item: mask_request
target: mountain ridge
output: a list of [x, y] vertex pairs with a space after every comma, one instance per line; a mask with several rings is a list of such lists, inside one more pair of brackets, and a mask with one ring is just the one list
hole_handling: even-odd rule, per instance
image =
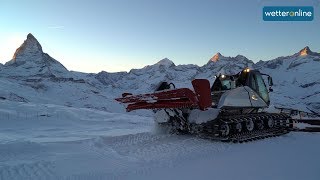
[[123, 92], [140, 93], [146, 93], [153, 92], [160, 82], [164, 81], [173, 82], [177, 88], [185, 87], [192, 88], [191, 81], [196, 78], [201, 79], [208, 79], [212, 85], [214, 79], [214, 75], [220, 74], [236, 74], [244, 68], [249, 67], [270, 75], [274, 78], [274, 92], [270, 94], [272, 103], [277, 106], [288, 107], [308, 111], [307, 108], [315, 110], [320, 109], [320, 94], [318, 89], [320, 89], [320, 54], [312, 52], [308, 46], [305, 47], [296, 53], [292, 55], [280, 57], [267, 61], [260, 61], [255, 63], [244, 56], [240, 55], [233, 57], [226, 57], [217, 52], [218, 56], [216, 61], [209, 60], [205, 65], [199, 66], [194, 64], [180, 65], [176, 65], [170, 59], [165, 58], [152, 65], [146, 66], [140, 69], [132, 69], [128, 72], [118, 72], [112, 73], [104, 71], [97, 73], [85, 73], [69, 71], [58, 61], [43, 52], [40, 44], [31, 33], [27, 38], [26, 43], [21, 45], [28, 47], [23, 47], [16, 51], [15, 58], [18, 62], [11, 60], [11, 63], [0, 66], [0, 79], [6, 88], [0, 89], [0, 97], [10, 100], [22, 100], [28, 102], [39, 102], [50, 103], [69, 106], [91, 108], [107, 111], [123, 111], [123, 108], [112, 99], [119, 97]]
[[[4, 66], [15, 64], [16, 66], [25, 63], [23, 62], [19, 62], [19, 60], [26, 61], [25, 58], [30, 59], [39, 56], [45, 56], [44, 60], [45, 59], [47, 59], [47, 63], [46, 64], [54, 63], [58, 63], [62, 66], [63, 66], [63, 69], [67, 70], [61, 63], [53, 58], [49, 55], [43, 52], [42, 47], [38, 40], [35, 37], [35, 36], [30, 33], [27, 36], [27, 38], [23, 43], [15, 52], [12, 59], [4, 64]], [[242, 55], [238, 55], [233, 57], [231, 56], [224, 56], [219, 52], [218, 51], [212, 58], [211, 57], [207, 63], [201, 66], [197, 65], [195, 66], [201, 67], [214, 63], [219, 63], [219, 61], [238, 60], [247, 61], [253, 64], [256, 64], [260, 63], [261, 65], [261, 60], [255, 63], [251, 60], [249, 60], [246, 56]], [[279, 59], [283, 59], [287, 57], [296, 56], [307, 56], [305, 55], [314, 56], [319, 56], [320, 58], [320, 53], [314, 52], [308, 47], [310, 46], [306, 46], [300, 50], [292, 55], [286, 56], [281, 56], [274, 59], [267, 60], [262, 62], [267, 63], [265, 62], [273, 61]], [[172, 66], [180, 66], [180, 64], [176, 65], [173, 61], [168, 58], [164, 58], [156, 63], [155, 64], [147, 65], [143, 68], [150, 66], [157, 65], [164, 65], [169, 67]], [[26, 52], [27, 53], [31, 54], [31, 57], [25, 57]]]

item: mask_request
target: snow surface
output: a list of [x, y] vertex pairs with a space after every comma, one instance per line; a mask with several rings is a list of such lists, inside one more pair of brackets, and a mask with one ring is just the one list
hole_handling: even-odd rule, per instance
[[191, 136], [182, 136], [167, 134], [156, 128], [153, 122], [152, 118], [134, 115], [129, 115], [95, 110], [67, 107], [49, 104], [37, 104], [5, 101], [1, 101], [0, 106], [1, 121], [0, 132], [0, 179], [119, 179], [141, 180], [146, 179], [239, 179], [266, 179], [285, 179], [296, 180], [301, 179], [316, 180], [320, 178], [319, 164], [320, 158], [318, 154], [320, 150], [320, 135], [315, 133], [291, 133], [287, 135], [244, 144], [233, 144], [210, 141]]
[[[275, 106], [281, 106], [308, 111], [307, 107], [316, 111], [320, 108], [320, 55], [306, 48], [293, 55], [255, 64], [244, 56], [226, 57], [221, 55], [203, 66], [191, 65], [176, 65], [167, 58], [156, 64], [139, 69], [134, 69], [129, 72], [89, 74], [69, 71], [60, 63], [42, 51], [40, 43], [30, 34], [27, 39], [17, 51], [11, 61], [0, 67], [0, 180], [38, 179], [128, 179], [132, 180], [155, 179], [265, 179], [316, 180], [320, 179], [319, 163], [320, 135], [316, 133], [291, 133], [284, 136], [243, 144], [232, 144], [210, 141], [191, 136], [179, 136], [168, 134], [154, 124], [152, 111], [143, 110], [126, 113], [124, 107], [115, 101], [114, 97], [120, 97], [123, 92], [142, 93], [153, 92], [161, 80], [175, 83], [176, 87], [192, 87], [191, 80], [195, 78], [205, 78], [213, 82], [215, 73], [237, 73], [245, 67], [253, 67], [273, 76], [275, 87], [270, 99]], [[301, 56], [302, 52], [308, 55]]]

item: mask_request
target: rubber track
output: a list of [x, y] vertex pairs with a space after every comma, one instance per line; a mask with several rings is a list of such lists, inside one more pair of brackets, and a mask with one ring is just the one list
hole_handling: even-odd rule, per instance
[[241, 143], [259, 140], [267, 138], [280, 136], [286, 134], [290, 132], [289, 130], [283, 129], [267, 129], [263, 130], [255, 130], [251, 132], [247, 132], [236, 134], [226, 137], [218, 137], [206, 134], [199, 134], [199, 138], [200, 137], [204, 139], [207, 139], [215, 141], [230, 142], [237, 143]]
[[[292, 125], [292, 121], [290, 117], [285, 114], [265, 113], [257, 113], [253, 114], [239, 115], [220, 117], [219, 119], [215, 120], [199, 125], [195, 125], [195, 130], [193, 134], [195, 134], [202, 138], [207, 139], [218, 141], [227, 142], [240, 143], [253, 141], [273, 137], [280, 136], [289, 133], [291, 130], [290, 126]], [[269, 118], [272, 118], [275, 122], [275, 126], [270, 129], [254, 130], [250, 132], [247, 131], [239, 133], [232, 134], [228, 136], [224, 136], [216, 135], [220, 132], [218, 128], [221, 123], [228, 123], [231, 127], [233, 123], [244, 122], [250, 119], [254, 120], [265, 120]], [[286, 120], [290, 120], [291, 122], [289, 124], [282, 122]]]

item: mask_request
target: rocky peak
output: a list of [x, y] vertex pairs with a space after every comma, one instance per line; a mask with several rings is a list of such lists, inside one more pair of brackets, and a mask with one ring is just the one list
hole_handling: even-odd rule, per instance
[[299, 51], [300, 56], [304, 56], [310, 54], [311, 52], [310, 48], [307, 46], [306, 47]]
[[231, 63], [235, 62], [240, 63], [240, 62], [247, 63], [252, 63], [252, 61], [247, 58], [246, 57], [242, 55], [238, 55], [235, 57], [226, 57], [222, 55], [220, 54], [222, 53], [218, 53], [216, 54], [209, 60], [207, 64], [211, 64], [213, 65], [217, 63], [220, 64]]
[[49, 76], [54, 75], [58, 76], [65, 75], [68, 71], [62, 64], [47, 54], [43, 52], [42, 47], [36, 38], [30, 33], [29, 33], [26, 40], [22, 44], [15, 52], [12, 60], [11, 60], [5, 64], [6, 69], [10, 75], [24, 76], [37, 75], [44, 75]]
[[244, 56], [242, 55], [238, 55], [234, 58], [240, 60], [246, 60], [248, 59]]
[[305, 47], [298, 52], [297, 55], [300, 56], [305, 56], [309, 55], [314, 56], [320, 56], [320, 53], [314, 52], [313, 53], [307, 45], [306, 47]]
[[299, 55], [302, 56], [310, 55], [315, 56], [320, 56], [320, 53], [315, 52], [311, 51], [309, 47], [307, 46], [305, 47], [299, 51]]
[[175, 64], [170, 60], [167, 58], [165, 58], [156, 63], [156, 65], [158, 65], [171, 66]]
[[43, 53], [42, 48], [40, 44], [34, 36], [30, 33], [27, 36], [27, 38], [23, 43], [15, 52], [13, 56], [13, 60], [19, 59], [19, 57], [24, 56], [31, 56], [33, 57], [38, 55], [42, 55]]
[[210, 61], [215, 62], [217, 62], [222, 55], [218, 52], [218, 53], [213, 56], [210, 60]]

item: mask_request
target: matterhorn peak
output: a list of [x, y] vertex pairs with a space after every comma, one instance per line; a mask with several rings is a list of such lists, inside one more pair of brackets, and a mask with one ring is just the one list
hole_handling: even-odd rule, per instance
[[217, 62], [222, 55], [221, 56], [221, 52], [220, 54], [219, 52], [215, 54], [210, 60], [210, 61], [215, 62]]
[[27, 39], [32, 40], [36, 40], [36, 38], [30, 33], [29, 34], [28, 32]]
[[42, 52], [42, 48], [40, 44], [34, 36], [30, 33], [27, 36], [27, 38], [23, 43], [15, 52], [13, 56], [13, 60], [15, 61], [21, 57], [25, 58], [27, 56], [35, 57], [36, 56], [42, 55], [43, 51]]
[[[26, 75], [24, 76], [33, 75], [53, 75], [64, 74], [69, 71], [59, 62], [45, 53], [44, 53], [40, 44], [36, 38], [30, 33], [29, 33], [26, 40], [22, 44], [15, 52], [12, 60], [11, 60], [5, 64], [5, 65], [12, 75], [14, 73], [17, 75]], [[13, 72], [11, 68], [15, 68]]]

